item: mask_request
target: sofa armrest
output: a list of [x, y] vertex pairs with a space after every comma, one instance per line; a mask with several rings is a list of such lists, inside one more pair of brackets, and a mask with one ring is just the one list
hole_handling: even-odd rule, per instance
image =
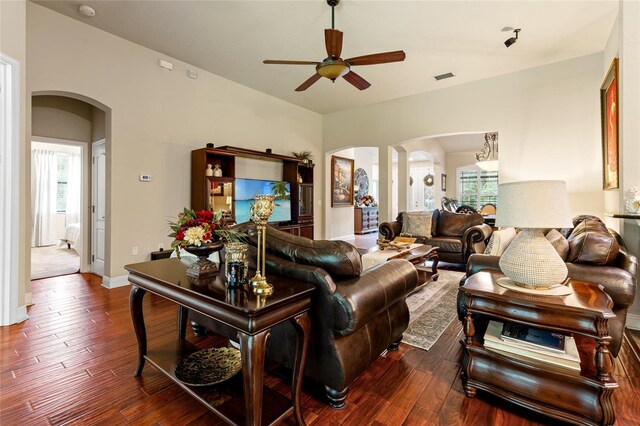
[[471, 253], [483, 253], [486, 244], [492, 233], [492, 228], [486, 224], [479, 224], [481, 225], [470, 226], [465, 232], [462, 239], [463, 247], [463, 252], [467, 258]]
[[496, 271], [500, 271], [499, 263], [500, 257], [491, 255], [479, 254], [472, 254], [468, 259], [466, 266], [466, 276], [465, 278], [483, 270]]
[[389, 240], [393, 240], [395, 238], [400, 235], [402, 228], [402, 224], [398, 221], [391, 221], [389, 222], [384, 222], [379, 225], [379, 232], [381, 236], [385, 239]]
[[334, 326], [334, 331], [341, 335], [350, 335], [363, 326], [376, 316], [404, 298], [415, 289], [418, 283], [418, 275], [414, 266], [406, 260], [397, 259], [391, 260], [373, 268], [366, 270], [360, 277], [348, 280], [336, 282], [336, 291], [333, 296]]
[[614, 303], [614, 308], [628, 308], [634, 301], [636, 290], [636, 277], [625, 270], [614, 266], [590, 265], [584, 264], [566, 263], [569, 277], [574, 280], [592, 282], [602, 286], [603, 290], [611, 297]]

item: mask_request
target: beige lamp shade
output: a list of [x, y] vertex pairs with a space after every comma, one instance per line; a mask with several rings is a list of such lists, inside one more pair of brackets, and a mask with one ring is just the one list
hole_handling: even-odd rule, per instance
[[571, 216], [569, 208], [566, 182], [558, 180], [540, 180], [536, 181], [524, 181], [499, 184], [496, 220], [496, 226], [501, 227], [511, 226], [521, 228], [565, 228], [572, 227]]

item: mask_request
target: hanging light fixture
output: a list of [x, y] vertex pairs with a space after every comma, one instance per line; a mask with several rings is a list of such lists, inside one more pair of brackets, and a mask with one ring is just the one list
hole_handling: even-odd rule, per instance
[[499, 165], [497, 156], [498, 152], [498, 132], [485, 133], [485, 140], [484, 145], [481, 151], [475, 155], [476, 161], [477, 159], [476, 165], [483, 170], [488, 171], [498, 171]]

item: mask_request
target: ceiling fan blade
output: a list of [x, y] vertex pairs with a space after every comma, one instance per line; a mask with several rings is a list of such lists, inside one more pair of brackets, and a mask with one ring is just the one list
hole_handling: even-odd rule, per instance
[[352, 71], [351, 71], [346, 74], [342, 77], [354, 86], [360, 90], [364, 90], [371, 86], [371, 84], [365, 80], [359, 75]]
[[303, 91], [310, 87], [312, 85], [322, 77], [320, 75], [316, 73], [294, 90], [297, 91]]
[[403, 61], [406, 56], [404, 51], [400, 50], [398, 51], [394, 51], [367, 55], [346, 59], [345, 60], [350, 66], [380, 64], [387, 63]]
[[316, 65], [320, 64], [320, 62], [314, 61], [299, 61], [279, 60], [264, 60], [263, 63], [266, 64], [280, 64], [301, 65]]
[[339, 58], [341, 54], [343, 35], [342, 31], [331, 29], [325, 29], [325, 43], [328, 56], [331, 57]]

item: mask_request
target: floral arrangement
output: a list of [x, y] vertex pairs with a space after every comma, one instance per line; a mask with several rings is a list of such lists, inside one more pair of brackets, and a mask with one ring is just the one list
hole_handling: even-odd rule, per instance
[[191, 209], [185, 208], [178, 215], [177, 222], [168, 222], [172, 232], [168, 236], [175, 238], [170, 247], [175, 250], [178, 257], [180, 257], [180, 249], [189, 246], [198, 246], [218, 241], [236, 241], [247, 235], [240, 232], [228, 229], [227, 228], [230, 224], [223, 216], [222, 210], [218, 210], [216, 213], [207, 210], [195, 211]]
[[362, 196], [359, 201], [359, 205], [370, 206], [377, 206], [377, 203], [375, 199], [372, 195], [367, 194]]

